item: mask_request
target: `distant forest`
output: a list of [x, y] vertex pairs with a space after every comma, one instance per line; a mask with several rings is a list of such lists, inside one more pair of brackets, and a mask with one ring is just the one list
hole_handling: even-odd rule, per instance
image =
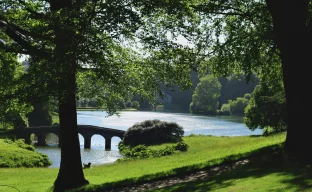
[[[226, 103], [230, 100], [234, 100], [238, 97], [243, 97], [247, 93], [252, 93], [259, 82], [259, 78], [253, 75], [247, 84], [245, 77], [243, 76], [220, 77], [218, 79], [222, 86], [219, 99], [219, 109], [221, 109], [221, 106]], [[163, 87], [163, 92], [171, 96], [172, 98], [172, 103], [163, 103], [164, 109], [171, 110], [176, 110], [189, 111], [189, 106], [192, 101], [192, 97], [193, 91], [196, 87], [199, 82], [198, 73], [193, 71], [191, 74], [191, 78], [193, 85], [193, 90], [181, 90], [177, 87], [174, 87], [174, 90], [168, 89], [170, 88]], [[140, 110], [150, 110], [152, 106], [148, 103], [140, 100], [140, 97], [136, 96], [131, 101], [140, 101]]]

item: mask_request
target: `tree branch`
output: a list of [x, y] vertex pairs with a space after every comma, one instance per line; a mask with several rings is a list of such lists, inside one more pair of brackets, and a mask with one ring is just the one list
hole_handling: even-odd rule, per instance
[[34, 33], [21, 28], [21, 27], [18, 26], [12, 23], [11, 23], [9, 24], [8, 24], [12, 29], [22, 34], [22, 35], [31, 37], [35, 39], [40, 39], [45, 40], [52, 41], [54, 40], [50, 37], [38, 34], [39, 33]]
[[19, 0], [18, 1], [20, 4], [26, 6], [24, 7], [32, 16], [32, 18], [39, 19], [45, 17], [45, 14], [36, 12], [36, 11], [30, 9], [25, 2], [26, 1]]
[[40, 55], [44, 56], [44, 57], [48, 55], [48, 53], [47, 53], [42, 50], [37, 49], [36, 47], [32, 46], [30, 42], [29, 42], [24, 39], [16, 32], [19, 32], [15, 30], [11, 27], [4, 21], [0, 20], [0, 29], [2, 28], [5, 34], [8, 36], [19, 45], [22, 49], [26, 50], [30, 53], [36, 53], [36, 56], [40, 51]]
[[[53, 41], [53, 39], [52, 38], [47, 36], [41, 35], [38, 33], [31, 32], [24, 29], [16, 25], [17, 24], [9, 23], [1, 14], [0, 17], [0, 22], [5, 23], [5, 25], [9, 27], [15, 31], [16, 32], [20, 33], [22, 35], [34, 38], [35, 39], [40, 39], [44, 40]], [[1, 24], [0, 26], [1, 28]]]
[[29, 54], [29, 52], [20, 48], [21, 47], [11, 44], [9, 45], [4, 41], [0, 39], [0, 49], [4, 49], [6, 52], [15, 53], [25, 54]]
[[[224, 9], [220, 9], [221, 11], [214, 10], [211, 6], [207, 5], [198, 5], [196, 6], [192, 6], [192, 7], [195, 11], [202, 12], [207, 14], [211, 14], [228, 15], [235, 15], [245, 17], [250, 16], [250, 13], [245, 12], [235, 8], [223, 6]], [[227, 10], [233, 10], [235, 11], [227, 12], [223, 12]]]

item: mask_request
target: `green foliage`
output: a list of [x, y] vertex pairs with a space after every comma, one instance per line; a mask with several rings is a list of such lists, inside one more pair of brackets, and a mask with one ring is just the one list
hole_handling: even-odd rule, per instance
[[178, 142], [174, 147], [175, 147], [175, 150], [183, 151], [187, 151], [188, 147], [189, 147], [186, 143], [182, 142]]
[[148, 147], [145, 145], [138, 145], [133, 147], [129, 145], [124, 145], [121, 141], [118, 145], [118, 148], [122, 155], [126, 156], [125, 157], [121, 159], [119, 159], [119, 161], [132, 160], [137, 159], [141, 159], [155, 157], [159, 157], [171, 155], [177, 152], [178, 151], [187, 151], [187, 150], [189, 146], [185, 143], [181, 141], [173, 145], [166, 145], [165, 148], [159, 149], [152, 149]]
[[5, 113], [3, 115], [1, 119], [1, 120], [3, 124], [3, 128], [6, 129], [11, 127], [9, 126], [13, 126], [14, 130], [18, 132], [19, 131], [26, 127], [26, 124], [21, 114], [19, 113], [18, 108], [13, 108], [15, 109], [7, 109]]
[[232, 115], [238, 115], [242, 116], [244, 115], [244, 111], [248, 104], [249, 100], [245, 98], [239, 97], [240, 98], [236, 98], [234, 101], [230, 100], [229, 99], [230, 110]]
[[250, 81], [247, 82], [246, 76], [242, 75], [240, 76], [234, 75], [227, 77], [219, 77], [219, 80], [222, 86], [221, 87], [221, 94], [219, 98], [219, 106], [223, 107], [221, 106], [229, 101], [227, 100], [234, 100], [239, 97], [244, 97], [245, 94], [252, 93], [254, 89], [259, 82], [259, 78], [255, 75], [252, 75]]
[[27, 144], [26, 144], [24, 139], [19, 139], [15, 140], [9, 139], [5, 139], [4, 142], [9, 144], [16, 145], [16, 146], [27, 150], [34, 151], [35, 151], [35, 150], [34, 146]]
[[[15, 54], [3, 52], [0, 48], [0, 55], [1, 53], [0, 62], [0, 129], [12, 129], [12, 128], [16, 131], [18, 131], [26, 126], [25, 117], [26, 113], [31, 110], [31, 106], [26, 103], [20, 99], [16, 98], [11, 98], [9, 99], [4, 96], [9, 95], [19, 88], [19, 85], [16, 84], [17, 79], [19, 79], [24, 73], [24, 69], [21, 63], [17, 62], [17, 55]], [[0, 33], [0, 41], [2, 36]]]
[[[209, 69], [218, 76], [227, 76], [234, 73], [244, 74], [248, 80], [254, 74], [261, 74], [269, 76], [275, 73], [280, 64], [279, 53], [274, 45], [274, 38], [272, 24], [272, 18], [267, 7], [266, 1], [245, 1], [236, 0], [232, 1], [195, 1], [196, 4], [194, 9], [198, 14], [202, 23], [197, 27], [201, 32], [197, 40], [197, 46], [205, 56], [205, 61], [200, 64], [200, 71], [204, 73]], [[213, 52], [214, 57], [206, 53], [209, 49]]]
[[130, 127], [125, 133], [123, 139], [123, 144], [128, 145], [136, 146], [137, 145], [143, 144], [148, 145], [164, 143], [181, 141], [181, 137], [183, 136], [184, 132], [183, 127], [179, 126], [177, 123], [161, 121], [159, 120], [148, 120], [140, 123], [137, 123]]
[[[182, 46], [163, 36], [173, 27], [189, 25], [180, 22], [178, 17], [174, 16], [175, 4], [186, 11], [190, 12], [187, 1], [173, 4], [166, 2], [157, 3], [150, 1], [139, 1], [119, 1], [114, 4], [106, 1], [96, 2], [86, 1], [82, 3], [73, 1], [73, 6], [56, 11], [49, 3], [42, 1], [22, 1], [13, 1], [9, 3], [5, 1], [1, 2], [0, 14], [1, 28], [6, 28], [14, 24], [14, 30], [1, 31], [0, 38], [6, 42], [0, 42], [1, 51], [16, 56], [19, 52], [30, 56], [28, 70], [19, 83], [23, 85], [16, 95], [28, 100], [35, 101], [51, 97], [60, 99], [66, 90], [60, 90], [65, 88], [65, 82], [69, 82], [69, 74], [75, 79], [71, 88], [78, 99], [95, 99], [97, 106], [105, 109], [111, 114], [120, 109], [119, 102], [127, 101], [131, 95], [139, 95], [146, 100], [155, 101], [155, 95], [159, 94], [161, 90], [160, 84], [169, 87], [175, 85], [184, 90], [192, 86], [189, 75], [194, 68], [193, 63], [189, 58], [190, 50], [184, 50]], [[140, 48], [135, 47], [140, 43]]]
[[223, 104], [219, 113], [221, 115], [231, 115], [231, 108], [230, 104]]
[[219, 83], [218, 78], [215, 77], [211, 75], [206, 75], [208, 76], [203, 77], [200, 79], [200, 83], [196, 86], [194, 93], [192, 97], [192, 102], [190, 105], [190, 111], [193, 113], [217, 114], [218, 104], [218, 98], [220, 95], [221, 84]]
[[253, 93], [253, 96], [250, 101], [245, 111], [244, 123], [248, 126], [249, 129], [253, 130], [258, 128], [260, 129], [264, 129], [264, 134], [271, 133], [273, 128], [273, 132], [277, 132], [286, 130], [286, 125], [287, 125], [286, 121], [287, 115], [285, 94], [284, 93], [282, 81], [276, 81], [269, 83], [266, 81], [261, 81], [259, 86], [258, 85]]
[[96, 99], [80, 98], [79, 99], [77, 102], [77, 107], [96, 107], [98, 106], [97, 101]]
[[39, 103], [36, 103], [32, 106], [34, 106], [33, 110], [29, 113], [27, 114], [28, 122], [28, 123], [30, 127], [35, 126], [41, 126], [48, 125], [52, 125], [52, 116], [50, 115], [49, 106], [47, 102], [43, 102]]
[[287, 126], [283, 127], [282, 129], [278, 129], [268, 126], [267, 126], [263, 128], [262, 131], [262, 135], [267, 136], [279, 133], [280, 132], [286, 131], [287, 130]]
[[140, 107], [140, 103], [137, 101], [132, 101], [131, 104], [132, 108], [134, 108], [138, 110]]
[[246, 93], [244, 96], [244, 99], [250, 100], [252, 96], [250, 93]]
[[16, 140], [12, 140], [8, 139], [2, 140], [0, 138], [0, 167], [11, 167], [9, 168], [18, 167], [44, 167], [52, 164], [47, 155], [36, 152], [33, 146], [25, 144], [24, 140], [20, 139]]

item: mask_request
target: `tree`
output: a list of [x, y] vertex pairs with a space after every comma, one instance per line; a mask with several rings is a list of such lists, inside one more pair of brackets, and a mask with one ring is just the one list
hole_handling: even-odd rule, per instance
[[138, 110], [139, 110], [140, 106], [140, 103], [137, 101], [132, 101], [131, 104], [132, 108], [134, 108]]
[[[14, 100], [8, 101], [4, 99], [0, 99], [0, 128], [7, 130], [8, 129], [13, 128], [16, 133], [23, 128], [27, 126], [24, 120], [25, 114], [31, 110], [31, 106], [16, 98]], [[0, 95], [8, 94], [14, 92], [15, 89], [17, 89], [17, 85], [14, 84], [14, 81], [20, 77], [23, 73], [23, 68], [21, 64], [17, 60], [17, 54], [7, 53], [0, 49], [0, 89]], [[5, 40], [0, 37], [0, 41], [6, 42]]]
[[236, 99], [232, 101], [233, 100], [229, 100], [229, 102], [228, 102], [230, 106], [230, 111], [232, 115], [239, 115], [244, 116], [244, 111], [248, 104], [249, 100], [244, 97], [240, 97], [236, 98]]
[[254, 130], [258, 128], [262, 129], [266, 129], [271, 128], [274, 132], [278, 132], [286, 130], [286, 120], [287, 118], [286, 103], [283, 85], [281, 79], [278, 83], [274, 82], [274, 85], [269, 85], [269, 82], [265, 81], [261, 81], [254, 91], [247, 107], [245, 110], [244, 124], [245, 123], [249, 129]]
[[193, 113], [217, 114], [218, 104], [218, 99], [220, 95], [221, 84], [219, 83], [218, 78], [211, 75], [207, 75], [207, 76], [201, 78], [199, 83], [195, 89], [194, 93], [192, 97], [192, 102], [190, 105], [190, 111]]
[[309, 110], [312, 104], [309, 93], [301, 94], [297, 94], [301, 91], [300, 85], [304, 82], [309, 82], [309, 71], [307, 68], [311, 59], [309, 57], [309, 46], [312, 40], [311, 33], [312, 28], [311, 15], [312, 10], [310, 1], [280, 0], [263, 0], [257, 1], [237, 0], [225, 1], [212, 0], [208, 1], [196, 1], [190, 5], [199, 16], [202, 22], [197, 29], [200, 28], [199, 32], [193, 34], [198, 37], [195, 42], [199, 52], [200, 61], [206, 61], [201, 67], [202, 72], [209, 66], [216, 74], [225, 76], [232, 72], [238, 72], [243, 71], [248, 78], [253, 73], [261, 74], [268, 77], [277, 71], [282, 67], [282, 74], [285, 92], [287, 111], [287, 135], [284, 147], [287, 153], [294, 157], [305, 158], [311, 159], [310, 154], [306, 152], [310, 150], [312, 130], [309, 125], [308, 118]]
[[221, 95], [219, 98], [219, 105], [221, 105], [228, 102], [228, 100], [234, 100], [239, 97], [243, 97], [245, 93], [252, 93], [259, 81], [259, 79], [254, 75], [251, 76], [251, 79], [247, 84], [246, 79], [243, 75], [241, 77], [231, 76], [226, 78], [224, 77], [220, 77], [219, 80], [222, 86], [221, 89]]
[[50, 114], [48, 106], [48, 102], [41, 102], [39, 103], [34, 103], [33, 106], [34, 109], [29, 113], [26, 115], [28, 119], [28, 123], [30, 127], [35, 126], [52, 125], [52, 117]]
[[[111, 115], [115, 112], [119, 101], [131, 92], [151, 99], [160, 92], [160, 82], [166, 85], [180, 85], [182, 89], [190, 86], [189, 75], [191, 70], [188, 59], [190, 54], [180, 45], [164, 37], [165, 32], [174, 25], [181, 24], [174, 15], [178, 7], [185, 8], [184, 12], [188, 11], [185, 7], [186, 2], [150, 1], [129, 0], [111, 1], [92, 1], [52, 0], [48, 2], [43, 0], [33, 1], [12, 1], [0, 0], [0, 34], [10, 40], [10, 44], [6, 45], [0, 43], [1, 49], [7, 52], [26, 54], [30, 55], [32, 59], [27, 73], [17, 80], [19, 84], [25, 86], [25, 89], [19, 89], [11, 94], [0, 95], [1, 97], [12, 100], [17, 95], [24, 100], [32, 101], [57, 97], [60, 123], [61, 163], [58, 175], [54, 183], [54, 191], [61, 191], [81, 186], [89, 183], [84, 176], [82, 168], [77, 126], [76, 101], [77, 92], [80, 91], [79, 82], [91, 82], [90, 93], [97, 94], [100, 88], [106, 94], [97, 96], [98, 104], [105, 107]], [[146, 56], [130, 49], [128, 45], [134, 45], [138, 40], [145, 49]], [[162, 29], [154, 30], [156, 26], [163, 26]], [[86, 81], [78, 81], [82, 77]], [[162, 23], [170, 25], [158, 25]]]

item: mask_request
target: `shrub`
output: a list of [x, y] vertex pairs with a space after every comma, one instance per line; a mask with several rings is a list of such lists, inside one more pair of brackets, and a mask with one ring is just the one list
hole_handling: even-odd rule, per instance
[[223, 104], [221, 108], [220, 115], [231, 115], [230, 108], [231, 110], [230, 104]]
[[229, 100], [230, 110], [232, 115], [244, 115], [244, 111], [248, 104], [249, 100], [241, 97], [239, 97], [234, 100], [235, 101]]
[[133, 108], [134, 108], [138, 110], [140, 107], [140, 103], [138, 101], [134, 101], [131, 103], [132, 107]]
[[183, 127], [179, 126], [177, 123], [161, 121], [159, 120], [149, 120], [139, 123], [137, 123], [128, 129], [125, 134], [123, 138], [123, 143], [126, 145], [138, 145], [142, 144], [149, 145], [165, 143], [170, 142], [176, 142], [181, 141], [181, 137], [185, 134], [184, 133]]
[[187, 151], [188, 147], [189, 147], [186, 143], [182, 142], [178, 142], [174, 147], [175, 147], [175, 150], [183, 151]]
[[181, 152], [187, 151], [188, 147], [189, 147], [186, 143], [182, 142], [178, 142], [178, 143], [171, 146], [167, 146], [163, 149], [155, 150], [149, 148], [145, 145], [138, 145], [134, 147], [128, 145], [124, 145], [121, 141], [118, 145], [119, 150], [121, 154], [125, 156], [125, 158], [121, 159], [118, 160], [120, 161], [124, 161], [136, 159], [141, 159], [153, 157], [158, 157], [171, 155], [178, 152], [179, 151], [183, 151]]
[[132, 107], [132, 103], [129, 101], [128, 100], [125, 104], [126, 108], [131, 108]]
[[24, 139], [19, 139], [15, 140], [9, 139], [5, 139], [4, 141], [9, 144], [12, 144], [24, 149], [32, 151], [36, 151], [35, 150], [34, 146], [27, 144], [26, 144]]

